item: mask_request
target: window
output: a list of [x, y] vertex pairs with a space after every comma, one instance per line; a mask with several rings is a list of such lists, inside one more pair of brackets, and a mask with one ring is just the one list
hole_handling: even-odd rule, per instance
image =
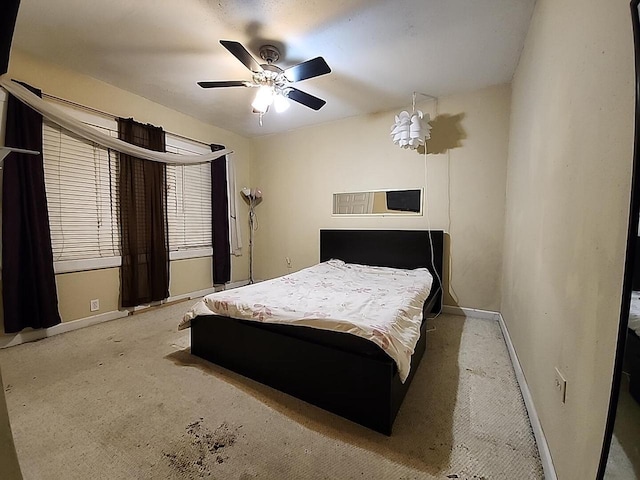
[[[211, 192], [211, 167], [209, 163], [182, 166], [174, 165], [167, 165], [167, 210], [170, 252], [172, 259], [211, 255], [212, 251]], [[180, 154], [195, 154], [206, 153], [211, 151], [202, 144], [167, 134], [166, 139], [166, 151]]]
[[[83, 139], [46, 120], [43, 124], [43, 150], [45, 178], [55, 273], [120, 266], [120, 246], [118, 188], [118, 154]], [[170, 260], [212, 255], [211, 214], [211, 176], [209, 163], [185, 166], [167, 165], [167, 213]], [[67, 113], [117, 138], [117, 124], [115, 119], [74, 108], [62, 107]], [[178, 154], [196, 154], [210, 152], [209, 146], [166, 132], [166, 151]]]
[[[118, 191], [117, 187], [118, 169], [117, 153], [91, 143], [46, 120], [43, 124], [43, 148], [45, 181], [55, 272], [114, 266], [120, 265], [119, 250], [120, 243], [118, 223]], [[98, 127], [110, 132], [114, 131], [103, 125]]]

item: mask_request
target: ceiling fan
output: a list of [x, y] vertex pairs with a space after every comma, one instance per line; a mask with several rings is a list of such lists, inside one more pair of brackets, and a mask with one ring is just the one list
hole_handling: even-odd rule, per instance
[[317, 57], [293, 66], [283, 70], [274, 64], [280, 57], [280, 51], [273, 45], [264, 45], [259, 50], [260, 57], [267, 63], [259, 64], [249, 52], [239, 42], [224, 40], [219, 42], [252, 72], [253, 76], [252, 81], [209, 81], [197, 82], [200, 87], [205, 88], [236, 87], [244, 87], [259, 88], [252, 105], [253, 112], [264, 115], [272, 104], [278, 113], [290, 107], [287, 98], [317, 111], [325, 105], [326, 101], [295, 88], [290, 85], [293, 83], [330, 73], [331, 69], [322, 57]]

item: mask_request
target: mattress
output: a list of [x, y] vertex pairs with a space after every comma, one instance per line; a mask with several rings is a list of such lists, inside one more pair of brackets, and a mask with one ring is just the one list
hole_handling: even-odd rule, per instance
[[[390, 358], [379, 346], [368, 340], [347, 333], [316, 329], [309, 327], [289, 325], [273, 324], [253, 322], [249, 321], [238, 320], [236, 321], [251, 325], [256, 328], [266, 330], [296, 338], [363, 356], [380, 359], [381, 360]], [[435, 302], [435, 295], [433, 291], [425, 303], [423, 310], [423, 318], [422, 322], [424, 323]]]
[[395, 361], [401, 380], [405, 380], [409, 373], [411, 357], [420, 336], [423, 306], [430, 293], [433, 280], [428, 270], [424, 268], [409, 270], [348, 264], [338, 260], [331, 260], [286, 276], [236, 289], [211, 294], [193, 306], [184, 317], [179, 328], [187, 328], [191, 319], [197, 316], [217, 315], [256, 323], [269, 330], [273, 325], [290, 327], [287, 334], [295, 336], [304, 336], [310, 333], [303, 330], [293, 331], [300, 327], [326, 331], [330, 334], [336, 332], [349, 335], [315, 335], [316, 339], [325, 336], [333, 346], [337, 341], [341, 348], [355, 350], [368, 355], [377, 355], [381, 350]]

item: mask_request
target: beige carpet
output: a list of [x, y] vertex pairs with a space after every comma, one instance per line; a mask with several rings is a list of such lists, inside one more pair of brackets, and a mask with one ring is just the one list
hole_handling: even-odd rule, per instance
[[467, 479], [543, 479], [540, 462], [531, 429], [497, 322], [443, 315], [430, 323], [427, 351], [396, 420], [393, 435], [389, 438], [189, 355], [189, 331], [176, 332], [177, 321], [192, 302], [186, 302], [0, 351], [5, 390], [17, 449], [25, 479], [225, 479]]

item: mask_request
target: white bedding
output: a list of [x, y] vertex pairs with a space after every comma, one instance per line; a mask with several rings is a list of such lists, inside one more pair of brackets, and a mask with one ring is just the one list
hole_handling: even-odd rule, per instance
[[235, 289], [210, 294], [193, 306], [185, 315], [178, 328], [182, 329], [190, 327], [190, 320], [197, 316], [215, 314], [239, 319], [278, 324], [301, 325], [320, 329], [345, 332], [367, 339], [378, 345], [396, 362], [402, 383], [409, 374], [411, 356], [419, 338], [423, 305], [430, 291], [434, 279], [426, 268], [408, 270], [347, 264], [338, 260], [331, 260], [285, 276]]

